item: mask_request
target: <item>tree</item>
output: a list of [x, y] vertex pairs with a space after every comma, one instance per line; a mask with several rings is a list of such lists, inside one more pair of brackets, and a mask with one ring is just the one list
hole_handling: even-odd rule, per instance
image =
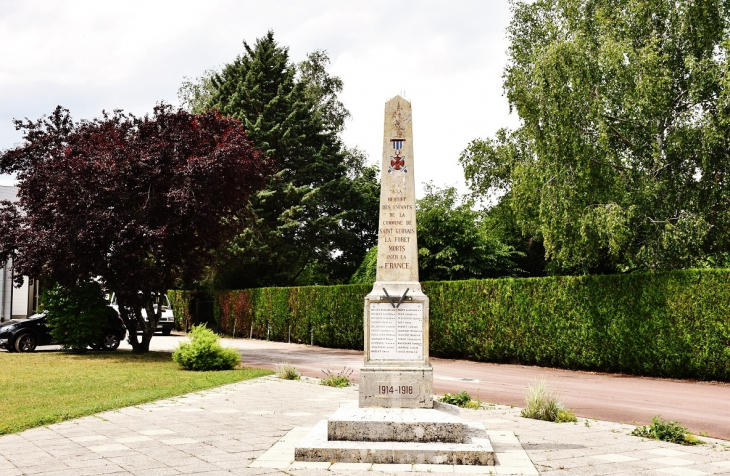
[[339, 282], [348, 279], [375, 240], [374, 233], [362, 231], [364, 223], [376, 230], [378, 204], [371, 199], [373, 188], [377, 187], [377, 176], [363, 166], [362, 154], [355, 150], [346, 150], [337, 135], [348, 113], [336, 99], [342, 80], [327, 76], [323, 66], [329, 60], [322, 51], [311, 55], [306, 66], [300, 64], [302, 79], [297, 80], [297, 68], [289, 61], [288, 50], [278, 45], [271, 31], [252, 46], [244, 42], [245, 52], [212, 78], [213, 95], [207, 106], [242, 122], [257, 147], [275, 163], [279, 172], [268, 181], [266, 189], [251, 197], [250, 210], [257, 220], [221, 252], [215, 280], [220, 287], [237, 288]]
[[[516, 266], [515, 261], [521, 257], [522, 253], [515, 251], [512, 247], [501, 242], [484, 227], [485, 213], [472, 208], [474, 203], [468, 199], [462, 200], [454, 187], [439, 189], [432, 184], [426, 184], [426, 196], [417, 201], [417, 226], [419, 278], [421, 281], [458, 280], [520, 275], [524, 272]], [[371, 283], [375, 281], [377, 266], [377, 245], [369, 250], [362, 262], [350, 280], [350, 284]]]
[[339, 133], [345, 129], [345, 121], [351, 117], [349, 112], [338, 98], [338, 94], [342, 92], [343, 82], [338, 76], [332, 76], [326, 71], [326, 67], [330, 62], [329, 56], [325, 50], [317, 50], [307, 54], [307, 59], [297, 64], [298, 80], [304, 84], [304, 91], [312, 107], [312, 111], [318, 113], [323, 123], [328, 130]]
[[510, 44], [504, 87], [512, 108], [518, 112], [522, 125], [514, 132], [501, 132], [494, 141], [475, 141], [461, 157], [468, 179], [483, 192], [483, 185], [504, 185], [510, 190], [510, 204], [524, 233], [542, 240], [548, 257], [565, 270], [576, 272], [627, 271], [638, 269], [668, 269], [708, 265], [726, 260], [730, 249], [729, 180], [730, 120], [730, 76], [727, 63], [729, 6], [727, 1], [594, 0], [541, 0], [530, 3], [513, 3], [514, 17], [508, 30]]
[[[182, 276], [197, 277], [212, 260], [211, 251], [230, 238], [245, 224], [248, 198], [263, 186], [272, 169], [269, 160], [254, 149], [239, 121], [211, 112], [197, 116], [159, 104], [151, 115], [139, 118], [116, 111], [91, 121], [74, 122], [68, 111], [58, 106], [50, 117], [43, 117], [37, 121], [16, 121], [16, 128], [24, 130], [25, 144], [0, 154], [0, 170], [4, 173], [16, 172], [19, 183], [19, 201], [17, 206], [6, 201], [0, 211], [0, 257], [13, 256], [14, 275], [47, 276], [68, 288], [97, 276], [103, 286], [117, 295], [121, 317], [129, 331], [131, 343], [135, 352], [147, 351], [163, 307], [154, 302]], [[148, 322], [142, 317], [142, 307], [147, 311]], [[137, 329], [144, 331], [140, 342], [137, 335]]]
[[184, 76], [184, 80], [177, 93], [181, 108], [195, 114], [200, 114], [206, 112], [206, 107], [215, 92], [213, 84], [213, 77], [220, 72], [214, 69], [205, 70], [203, 75], [193, 80]]
[[70, 288], [56, 284], [42, 294], [41, 301], [54, 342], [61, 345], [65, 349], [70, 349], [75, 352], [84, 353], [88, 346], [97, 346], [102, 343], [104, 327], [108, 323], [109, 313], [116, 315], [115, 311], [108, 306], [101, 288], [97, 282], [87, 281]]
[[483, 226], [484, 214], [472, 208], [474, 204], [471, 200], [461, 200], [454, 186], [440, 190], [429, 183], [426, 187], [426, 195], [417, 202], [417, 225], [419, 256], [419, 278], [423, 281], [473, 279], [517, 275], [521, 271], [516, 268], [514, 261], [515, 253], [512, 248], [496, 240], [490, 240]]

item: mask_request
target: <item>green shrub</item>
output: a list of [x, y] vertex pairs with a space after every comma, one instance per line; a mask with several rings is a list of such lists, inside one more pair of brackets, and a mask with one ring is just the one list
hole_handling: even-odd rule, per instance
[[298, 380], [301, 378], [301, 374], [297, 370], [295, 367], [288, 362], [280, 364], [276, 364], [275, 369], [276, 374], [278, 378], [289, 380]]
[[556, 392], [548, 386], [545, 380], [541, 379], [540, 381], [536, 381], [534, 385], [529, 385], [525, 397], [525, 406], [521, 411], [521, 417], [560, 423], [565, 422], [574, 422], [578, 420], [572, 411], [566, 409], [559, 400]]
[[344, 367], [343, 370], [336, 374], [335, 374], [329, 370], [321, 370], [327, 376], [321, 380], [320, 383], [322, 385], [340, 388], [350, 386], [352, 382], [350, 378], [354, 370]]
[[190, 342], [181, 342], [178, 347], [173, 353], [172, 358], [185, 369], [199, 371], [222, 370], [230, 370], [237, 366], [240, 362], [240, 355], [234, 349], [224, 348], [220, 345], [218, 336], [212, 331], [208, 329], [203, 325], [193, 326], [190, 331]]
[[658, 415], [652, 419], [652, 425], [648, 426], [639, 426], [632, 431], [632, 435], [656, 440], [665, 441], [680, 444], [689, 445], [704, 444], [705, 442], [697, 438], [678, 422], [674, 421], [667, 422]]
[[438, 399], [438, 401], [449, 404], [464, 408], [477, 409], [481, 408], [481, 404], [479, 400], [472, 400], [470, 395], [466, 391], [462, 391], [456, 394], [451, 394], [447, 393], [443, 396]]
[[99, 284], [95, 282], [86, 282], [70, 288], [56, 284], [50, 289], [44, 292], [41, 298], [41, 303], [46, 315], [51, 336], [62, 348], [76, 352], [85, 352], [87, 347], [101, 342], [103, 337], [103, 331], [110, 314], [116, 312], [108, 307], [102, 290]]

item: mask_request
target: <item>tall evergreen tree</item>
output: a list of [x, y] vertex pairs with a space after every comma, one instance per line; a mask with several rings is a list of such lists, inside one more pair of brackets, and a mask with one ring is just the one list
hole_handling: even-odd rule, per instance
[[255, 224], [234, 240], [222, 253], [216, 276], [217, 285], [229, 287], [247, 287], [301, 284], [304, 276], [310, 277], [303, 284], [343, 280], [350, 275], [374, 241], [374, 237], [364, 236], [361, 231], [363, 210], [370, 210], [372, 230], [376, 228], [377, 203], [371, 203], [369, 191], [363, 194], [361, 177], [347, 176], [353, 163], [363, 165], [357, 153], [347, 152], [337, 136], [337, 131], [325, 123], [306, 81], [298, 81], [296, 66], [290, 62], [287, 48], [278, 45], [271, 30], [251, 46], [244, 41], [245, 52], [212, 77], [213, 94], [207, 106], [242, 121], [251, 139], [276, 165], [278, 173], [269, 180], [266, 189], [251, 198], [250, 207], [257, 219]]

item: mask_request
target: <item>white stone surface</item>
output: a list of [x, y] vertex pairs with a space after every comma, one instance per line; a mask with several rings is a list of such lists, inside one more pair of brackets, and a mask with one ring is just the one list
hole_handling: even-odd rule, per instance
[[443, 442], [461, 443], [465, 437], [464, 423], [451, 405], [439, 404], [433, 409], [409, 408], [360, 408], [355, 404], [347, 404], [340, 407], [328, 420], [328, 440], [361, 441]]
[[[487, 438], [482, 439], [477, 443], [468, 439], [463, 443], [375, 441], [333, 441], [327, 439], [327, 420], [321, 420], [297, 445], [295, 451], [295, 461], [307, 461], [388, 464], [441, 464], [494, 465], [494, 452]], [[471, 424], [471, 430], [478, 429], [486, 436], [484, 428], [479, 424]]]

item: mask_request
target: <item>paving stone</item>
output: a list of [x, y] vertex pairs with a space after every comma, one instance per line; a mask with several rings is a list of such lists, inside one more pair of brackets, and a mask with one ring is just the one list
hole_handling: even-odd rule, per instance
[[703, 471], [695, 470], [690, 468], [678, 467], [671, 467], [669, 468], [665, 468], [657, 470], [659, 472], [665, 474], [669, 474], [677, 476], [699, 476], [709, 474]]
[[652, 461], [668, 466], [680, 466], [689, 465], [693, 464], [693, 461], [687, 459], [674, 457], [663, 457], [661, 458], [652, 458], [648, 461]]
[[139, 431], [140, 434], [149, 436], [158, 435], [166, 435], [173, 434], [176, 432], [166, 429], [153, 429], [149, 430], [145, 430]]
[[412, 468], [413, 472], [441, 473], [454, 473], [454, 465], [427, 464], [415, 464]]

